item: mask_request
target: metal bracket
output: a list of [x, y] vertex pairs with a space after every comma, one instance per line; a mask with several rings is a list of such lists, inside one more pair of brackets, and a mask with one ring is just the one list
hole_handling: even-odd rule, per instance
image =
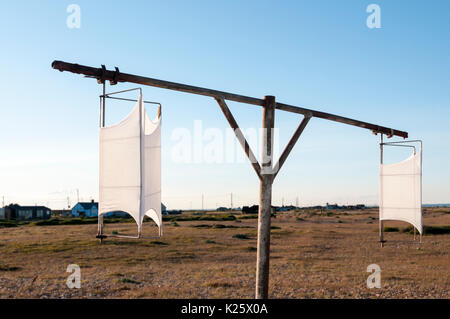
[[105, 83], [105, 79], [106, 69], [105, 65], [101, 65], [102, 69], [101, 71], [102, 71], [101, 77], [99, 78], [97, 78], [97, 83], [99, 84], [103, 84]]
[[394, 134], [393, 131], [393, 129], [391, 129], [391, 133], [389, 134], [387, 134], [387, 138], [392, 138]]
[[112, 81], [111, 79], [110, 81], [110, 85], [116, 85], [118, 83], [117, 78], [117, 77], [120, 73], [119, 68], [117, 67], [115, 67], [115, 71], [113, 77]]

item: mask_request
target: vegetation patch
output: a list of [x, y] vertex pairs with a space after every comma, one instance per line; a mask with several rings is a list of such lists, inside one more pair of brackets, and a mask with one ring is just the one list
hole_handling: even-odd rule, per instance
[[5, 271], [3, 272], [10, 271], [17, 271], [21, 269], [20, 267], [5, 265], [0, 265], [0, 271]]
[[160, 241], [151, 241], [150, 244], [157, 245], [166, 246], [170, 244]]
[[[450, 234], [450, 225], [445, 225], [443, 226], [423, 226], [423, 234], [428, 235], [437, 235]], [[409, 226], [404, 229], [403, 228], [403, 232], [413, 234], [414, 232], [414, 228], [413, 226]]]
[[19, 225], [16, 222], [7, 220], [0, 220], [0, 228], [5, 228], [16, 227]]
[[250, 215], [244, 215], [237, 217], [240, 219], [257, 219], [258, 217], [258, 215], [257, 214], [254, 214]]
[[247, 235], [243, 234], [236, 234], [232, 236], [232, 238], [241, 239], [245, 240], [250, 239]]
[[205, 243], [209, 244], [213, 244], [217, 243], [213, 240], [209, 240], [209, 239], [205, 241]]
[[191, 225], [191, 227], [198, 228], [208, 228], [221, 229], [225, 229], [230, 228], [228, 229], [245, 228], [251, 228], [247, 226], [245, 226], [243, 227], [231, 225], [217, 224], [212, 225], [204, 224], [201, 224], [197, 225]]
[[163, 216], [163, 221], [178, 221], [176, 222], [185, 221], [232, 221], [237, 220], [235, 216], [231, 214], [214, 214], [208, 215], [204, 214], [206, 215], [193, 215], [185, 216], [179, 215], [167, 216]]
[[240, 227], [232, 225], [231, 225], [216, 224], [212, 227], [216, 229], [232, 228], [240, 228]]
[[120, 283], [128, 283], [135, 284], [139, 284], [141, 283], [132, 279], [126, 278], [122, 278], [117, 281]]
[[210, 282], [212, 283], [207, 283], [208, 288], [209, 287], [216, 288], [231, 288], [235, 285], [225, 282]]
[[399, 228], [397, 227], [384, 227], [384, 232], [399, 232]]
[[120, 277], [124, 277], [125, 275], [121, 273], [114, 273], [112, 274], [111, 275], [111, 276]]
[[199, 225], [193, 225], [190, 227], [199, 228], [212, 228], [212, 225], [205, 224], [201, 224]]
[[[88, 218], [54, 218], [42, 220], [31, 222], [30, 226], [48, 226], [69, 225], [77, 225], [94, 224], [98, 224], [98, 217], [90, 217]], [[105, 224], [122, 223], [129, 223], [134, 221], [127, 218], [105, 218], [104, 221]]]

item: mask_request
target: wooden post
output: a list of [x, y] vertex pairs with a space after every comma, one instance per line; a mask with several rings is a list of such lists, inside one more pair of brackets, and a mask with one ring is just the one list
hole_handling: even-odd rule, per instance
[[[382, 249], [384, 245], [383, 223], [383, 222], [381, 219], [380, 213], [379, 215], [379, 229], [380, 245]], [[380, 164], [383, 164], [383, 135], [381, 132], [380, 154]], [[382, 204], [381, 202], [380, 204]], [[381, 210], [381, 207], [380, 208]]]
[[275, 97], [271, 96], [266, 96], [264, 100], [262, 126], [262, 151], [261, 162], [260, 198], [259, 205], [258, 228], [257, 258], [256, 277], [256, 299], [268, 299], [269, 275], [270, 245], [270, 234], [271, 216], [272, 210], [271, 205], [272, 195], [273, 171], [272, 167], [273, 157], [273, 136], [275, 109]]
[[[114, 71], [103, 68], [95, 68], [87, 66], [59, 61], [53, 61], [52, 68], [61, 71], [66, 71], [78, 74], [82, 74], [88, 77], [100, 79], [103, 81], [113, 81], [113, 83], [124, 82], [134, 83], [143, 85], [156, 87], [188, 93], [201, 95], [254, 105], [264, 106], [264, 100], [256, 98], [215, 90], [156, 79]], [[348, 118], [323, 112], [290, 105], [277, 102], [275, 108], [283, 111], [305, 115], [310, 114], [315, 117], [338, 122], [363, 128], [379, 133], [407, 138], [409, 133], [377, 125]]]

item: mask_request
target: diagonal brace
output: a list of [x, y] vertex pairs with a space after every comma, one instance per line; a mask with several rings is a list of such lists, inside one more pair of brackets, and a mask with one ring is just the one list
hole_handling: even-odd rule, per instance
[[286, 160], [288, 157], [291, 151], [305, 128], [312, 116], [312, 114], [306, 114], [305, 116], [294, 133], [289, 142], [283, 151], [277, 163], [274, 167], [274, 179], [278, 173]]
[[227, 105], [224, 99], [219, 97], [215, 97], [215, 99], [218, 103], [223, 113], [234, 132], [238, 140], [243, 148], [245, 153], [249, 159], [257, 175], [261, 180], [261, 167], [245, 137], [244, 136], [235, 119]]

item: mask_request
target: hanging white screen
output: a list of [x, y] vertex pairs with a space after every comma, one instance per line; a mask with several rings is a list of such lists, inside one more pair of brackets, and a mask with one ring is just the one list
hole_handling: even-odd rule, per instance
[[381, 164], [380, 169], [380, 220], [397, 220], [407, 222], [411, 224], [422, 234], [422, 147], [419, 151], [403, 161], [391, 164]]
[[144, 216], [150, 217], [158, 226], [161, 234], [162, 221], [161, 214], [161, 119], [153, 121], [148, 118], [144, 106], [141, 94], [136, 105], [127, 117], [116, 125], [100, 128], [99, 138], [99, 216], [114, 211], [123, 211], [129, 213], [135, 220], [138, 225], [138, 230], [140, 235]]

